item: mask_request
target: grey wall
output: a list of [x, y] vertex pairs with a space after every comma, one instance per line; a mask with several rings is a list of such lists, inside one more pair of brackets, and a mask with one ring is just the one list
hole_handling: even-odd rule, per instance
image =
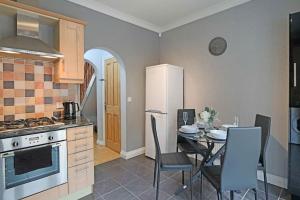
[[[126, 85], [127, 95], [132, 97], [132, 102], [127, 104], [127, 144], [126, 151], [133, 150], [144, 146], [144, 123], [145, 81], [144, 66], [159, 64], [159, 41], [157, 33], [149, 31], [100, 13], [91, 10], [66, 1], [58, 0], [38, 0], [38, 5], [45, 9], [63, 14], [67, 16], [74, 17], [86, 21], [88, 25], [85, 30], [85, 50], [100, 47], [105, 47], [117, 53], [121, 57], [124, 62], [126, 70], [127, 81]], [[0, 15], [0, 39], [5, 36], [13, 34], [15, 28], [14, 19], [5, 17]]]
[[[253, 0], [253, 1], [212, 16], [205, 18], [162, 34], [160, 42], [161, 50], [161, 63], [168, 63], [185, 67], [185, 107], [201, 109], [205, 106], [213, 106], [220, 113], [219, 118], [223, 123], [233, 122], [235, 115], [239, 116], [242, 125], [253, 125], [256, 112], [272, 116], [272, 136], [268, 153], [268, 167], [269, 173], [283, 177], [287, 177], [288, 115], [288, 16], [290, 12], [300, 11], [300, 0]], [[208, 49], [209, 40], [220, 35], [228, 40], [228, 49], [222, 56], [216, 57], [209, 54]]]

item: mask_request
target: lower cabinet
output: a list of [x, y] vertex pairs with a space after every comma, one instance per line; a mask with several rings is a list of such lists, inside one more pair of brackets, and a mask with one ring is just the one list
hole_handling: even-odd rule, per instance
[[89, 162], [84, 164], [69, 168], [68, 175], [69, 181], [68, 179], [69, 189], [69, 193], [73, 193], [83, 188], [90, 186], [94, 184], [94, 164], [93, 162]]
[[24, 200], [50, 200], [48, 199], [54, 200], [62, 198], [68, 195], [68, 184], [66, 183], [50, 189], [39, 193], [28, 197], [24, 198]]

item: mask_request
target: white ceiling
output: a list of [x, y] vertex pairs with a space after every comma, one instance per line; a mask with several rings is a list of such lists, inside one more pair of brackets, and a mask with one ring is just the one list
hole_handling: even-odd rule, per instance
[[247, 2], [252, 0], [67, 0], [103, 13], [122, 20], [142, 27], [156, 32], [161, 33], [177, 27], [222, 11]]

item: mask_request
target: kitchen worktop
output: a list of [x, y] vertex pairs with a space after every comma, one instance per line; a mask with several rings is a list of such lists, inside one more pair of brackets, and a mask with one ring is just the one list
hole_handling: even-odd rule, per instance
[[75, 127], [92, 125], [92, 123], [86, 118], [82, 116], [77, 116], [77, 118], [68, 120], [64, 119], [57, 121], [63, 123], [55, 126], [48, 126], [32, 128], [16, 130], [14, 131], [7, 131], [0, 132], [0, 139], [2, 139], [19, 136], [28, 135], [39, 133], [52, 131], [70, 128]]

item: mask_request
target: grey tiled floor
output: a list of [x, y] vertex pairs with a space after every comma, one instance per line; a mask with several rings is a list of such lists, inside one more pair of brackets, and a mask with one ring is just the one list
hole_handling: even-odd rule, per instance
[[[142, 155], [128, 160], [121, 159], [121, 158], [95, 167], [95, 182], [93, 194], [83, 198], [80, 200], [93, 200], [91, 199], [100, 200], [151, 200], [155, 199], [155, 190], [152, 186], [153, 177], [154, 161]], [[175, 190], [181, 185], [181, 172], [162, 172], [160, 186], [160, 200], [181, 200], [190, 199], [189, 191], [186, 191], [177, 196], [174, 195]], [[270, 184], [269, 189], [269, 200], [289, 200], [290, 198], [286, 190]], [[203, 200], [216, 200], [217, 196], [213, 187], [204, 179], [203, 194]], [[241, 200], [250, 200], [254, 199], [254, 194], [250, 191], [244, 191], [235, 193], [234, 199]], [[265, 198], [263, 183], [259, 181], [258, 184], [258, 200], [264, 200]], [[198, 182], [193, 185], [193, 190], [194, 194], [193, 199], [199, 199], [199, 192], [200, 184]], [[229, 200], [229, 195], [227, 192], [224, 199]]]

